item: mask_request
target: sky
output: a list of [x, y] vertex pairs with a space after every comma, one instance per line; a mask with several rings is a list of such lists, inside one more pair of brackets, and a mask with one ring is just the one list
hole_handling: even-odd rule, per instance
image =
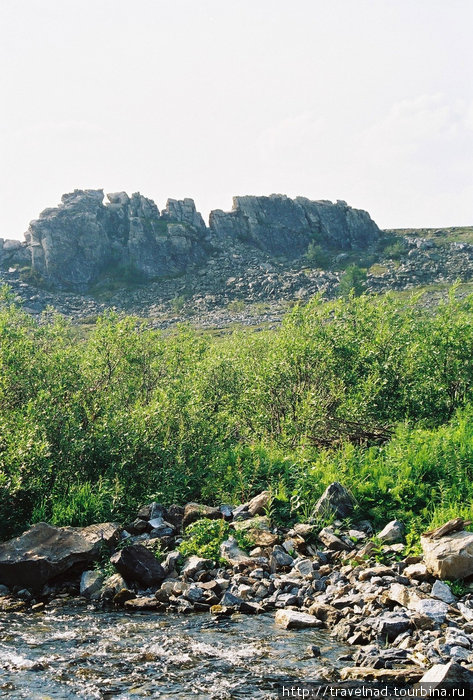
[[164, 208], [167, 198], [192, 197], [205, 218], [211, 209], [231, 210], [233, 195], [280, 193], [314, 199], [345, 200], [351, 205], [368, 211], [381, 228], [473, 225], [473, 1], [467, 0], [132, 0], [0, 0], [0, 237], [22, 239], [30, 221], [45, 208], [58, 205], [61, 195], [76, 188], [104, 188], [105, 192], [140, 192]]

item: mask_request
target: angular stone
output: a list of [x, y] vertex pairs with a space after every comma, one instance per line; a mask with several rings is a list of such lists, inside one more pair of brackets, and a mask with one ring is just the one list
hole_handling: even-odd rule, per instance
[[195, 574], [204, 569], [211, 563], [210, 560], [200, 557], [196, 555], [192, 555], [184, 560], [181, 570], [181, 573], [183, 576], [192, 578]]
[[103, 548], [117, 541], [121, 527], [116, 523], [105, 523], [93, 525], [84, 528], [56, 527], [43, 523], [38, 523], [20, 536], [0, 544], [0, 583], [11, 587], [16, 586], [34, 589], [40, 588], [48, 581], [74, 567], [84, 569], [101, 554]]
[[455, 532], [436, 540], [425, 537], [421, 537], [421, 544], [423, 551], [425, 564], [430, 572], [437, 578], [451, 580], [468, 578], [473, 575], [473, 533], [466, 531]]
[[80, 582], [80, 595], [88, 598], [92, 598], [98, 594], [101, 590], [104, 577], [102, 574], [97, 571], [90, 570], [83, 572]]
[[290, 567], [293, 565], [293, 558], [279, 545], [275, 545], [273, 548], [270, 560], [271, 569], [278, 570], [279, 568]]
[[438, 697], [442, 689], [448, 691], [455, 687], [461, 689], [463, 688], [464, 697], [469, 697], [473, 688], [473, 672], [452, 660], [446, 664], [434, 664], [421, 678], [418, 686], [414, 686], [413, 690], [416, 691], [422, 687], [428, 686]]
[[250, 564], [252, 561], [248, 554], [238, 546], [237, 541], [232, 537], [230, 537], [222, 543], [220, 547], [220, 557], [232, 565], [243, 563]]
[[374, 619], [372, 623], [372, 627], [382, 639], [386, 639], [392, 642], [398, 635], [410, 628], [410, 619], [405, 613], [391, 612], [385, 612], [379, 617]]
[[397, 543], [402, 541], [405, 531], [405, 527], [402, 522], [397, 520], [393, 520], [388, 523], [377, 535], [377, 539], [381, 540], [384, 544], [392, 544]]
[[455, 603], [457, 599], [453, 594], [449, 586], [441, 581], [435, 581], [432, 587], [431, 595], [435, 598], [439, 599], [445, 603], [450, 604]]
[[353, 511], [354, 505], [354, 500], [350, 493], [338, 482], [332, 482], [327, 488], [317, 502], [314, 509], [314, 514], [323, 517], [333, 515], [338, 518], [346, 518], [350, 516]]
[[252, 499], [250, 501], [248, 504], [248, 511], [252, 516], [264, 514], [269, 502], [270, 496], [270, 491], [263, 491]]
[[281, 610], [276, 611], [275, 619], [275, 623], [279, 626], [285, 629], [295, 629], [314, 628], [321, 627], [321, 621], [314, 616], [307, 613], [291, 610]]
[[423, 562], [419, 562], [412, 564], [408, 565], [403, 571], [403, 575], [410, 579], [414, 579], [422, 581], [426, 580], [430, 575], [427, 568]]
[[158, 561], [153, 553], [143, 546], [138, 544], [125, 547], [113, 555], [110, 560], [120, 574], [126, 579], [132, 581], [136, 581], [147, 587], [159, 584], [165, 578], [166, 573], [161, 565]]
[[331, 529], [326, 527], [321, 530], [318, 534], [318, 539], [326, 545], [330, 550], [335, 551], [348, 551], [353, 548], [347, 543], [342, 540], [337, 536], [334, 533]]

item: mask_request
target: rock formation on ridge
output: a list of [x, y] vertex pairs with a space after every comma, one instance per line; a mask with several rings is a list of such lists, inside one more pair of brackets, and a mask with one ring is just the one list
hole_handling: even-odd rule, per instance
[[312, 201], [301, 197], [293, 199], [283, 195], [235, 197], [232, 212], [212, 211], [208, 229], [192, 199], [177, 200], [169, 199], [162, 213], [153, 201], [136, 192], [130, 197], [124, 192], [108, 194], [104, 204], [104, 190], [77, 190], [63, 196], [59, 207], [45, 209], [36, 220], [31, 221], [24, 245], [5, 242], [2, 247], [3, 254], [13, 245], [9, 258], [24, 265], [29, 263], [36, 275], [52, 288], [85, 292], [104, 275], [115, 270], [147, 280], [182, 274], [208, 260], [215, 253], [236, 240], [273, 256], [286, 256], [289, 260], [302, 256], [311, 242], [321, 243], [334, 250], [342, 251], [366, 247], [376, 240], [380, 230], [366, 212], [350, 208], [345, 202]]

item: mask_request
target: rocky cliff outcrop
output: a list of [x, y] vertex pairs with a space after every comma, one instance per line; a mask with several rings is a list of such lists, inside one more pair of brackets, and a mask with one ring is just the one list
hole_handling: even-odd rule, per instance
[[341, 250], [349, 250], [355, 248], [365, 248], [375, 241], [379, 234], [379, 229], [367, 212], [349, 207], [345, 202], [340, 200], [335, 204], [328, 201], [314, 201], [301, 197], [293, 199], [283, 195], [272, 195], [268, 197], [247, 196], [234, 198], [232, 211], [228, 213], [218, 210], [212, 211], [210, 215], [210, 229], [219, 238], [233, 236], [252, 244], [273, 255], [284, 255], [294, 258], [305, 253], [309, 244], [313, 241]]
[[31, 266], [51, 285], [58, 288], [85, 290], [105, 273], [124, 268], [145, 279], [185, 272], [191, 266], [203, 262], [207, 255], [203, 237], [207, 234], [202, 218], [196, 211], [192, 200], [175, 201], [169, 200], [167, 209], [161, 215], [155, 203], [136, 192], [130, 197], [124, 192], [107, 194], [108, 202], [103, 203], [104, 195], [103, 190], [76, 190], [72, 193], [63, 195], [60, 207], [45, 209], [38, 219], [31, 222], [29, 229], [25, 236], [31, 255]]
[[125, 192], [109, 193], [104, 204], [104, 190], [77, 190], [63, 196], [59, 207], [46, 209], [30, 225], [23, 245], [7, 241], [1, 247], [4, 261], [31, 266], [37, 279], [42, 280], [51, 288], [83, 292], [106, 276], [128, 273], [143, 281], [183, 274], [192, 268], [204, 264], [218, 252], [228, 250], [237, 242], [272, 256], [283, 256], [294, 259], [303, 255], [312, 241], [338, 251], [365, 248], [374, 242], [381, 232], [366, 212], [350, 208], [345, 202], [313, 201], [300, 197], [293, 200], [283, 195], [235, 197], [232, 212], [211, 211], [209, 229], [191, 199], [169, 200], [161, 213], [153, 201], [136, 192], [130, 197]]

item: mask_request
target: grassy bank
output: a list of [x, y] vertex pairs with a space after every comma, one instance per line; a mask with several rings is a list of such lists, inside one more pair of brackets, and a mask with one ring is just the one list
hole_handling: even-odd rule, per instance
[[39, 520], [78, 525], [115, 518], [123, 521], [151, 498], [167, 503], [193, 501], [238, 503], [269, 485], [273, 491], [272, 516], [285, 522], [309, 518], [315, 502], [330, 481], [339, 480], [351, 489], [357, 501], [357, 516], [371, 518], [377, 525], [396, 516], [405, 520], [414, 532], [452, 516], [473, 514], [473, 297], [458, 301], [452, 297], [434, 311], [423, 311], [413, 299], [363, 297], [327, 303], [317, 298], [288, 312], [281, 329], [256, 333], [239, 331], [222, 338], [184, 328], [170, 338], [149, 330], [135, 319], [105, 314], [84, 338], [64, 320], [50, 316], [38, 323], [18, 308], [5, 290], [0, 309], [0, 540]]

